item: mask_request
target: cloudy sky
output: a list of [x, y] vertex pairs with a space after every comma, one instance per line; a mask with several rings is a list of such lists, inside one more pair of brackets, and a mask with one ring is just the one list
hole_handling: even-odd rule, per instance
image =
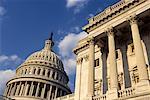
[[0, 94], [2, 94], [3, 89], [5, 85], [6, 81], [15, 75], [15, 70], [20, 63], [21, 63], [32, 53], [43, 48], [44, 42], [49, 36], [52, 31], [54, 34], [54, 40], [55, 44], [54, 49], [56, 53], [60, 56], [63, 62], [70, 79], [69, 83], [72, 90], [74, 90], [75, 68], [75, 56], [72, 52], [72, 50], [75, 46], [78, 40], [79, 40], [86, 36], [86, 32], [82, 32], [81, 27], [87, 24], [87, 19], [95, 15], [103, 10], [108, 6], [113, 4], [120, 0], [0, 0]]

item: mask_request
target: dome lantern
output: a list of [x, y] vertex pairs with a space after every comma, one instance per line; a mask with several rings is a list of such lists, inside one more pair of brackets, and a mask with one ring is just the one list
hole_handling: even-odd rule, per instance
[[51, 35], [49, 39], [45, 41], [45, 45], [44, 50], [52, 50], [52, 48], [54, 45], [54, 43], [52, 39], [53, 35], [53, 33], [51, 33]]

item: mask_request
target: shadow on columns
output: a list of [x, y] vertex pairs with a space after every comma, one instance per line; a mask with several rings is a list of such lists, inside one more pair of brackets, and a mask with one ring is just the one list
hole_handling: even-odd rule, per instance
[[103, 85], [103, 94], [107, 94], [106, 93], [108, 89], [108, 85], [107, 74], [107, 59], [108, 53], [106, 49], [102, 48], [101, 49], [101, 53], [102, 53], [101, 57], [102, 61], [102, 71]]
[[125, 84], [125, 88], [127, 88], [131, 87], [131, 80], [129, 70], [128, 60], [127, 55], [127, 45], [123, 45], [120, 49], [122, 54], [123, 65], [124, 77]]

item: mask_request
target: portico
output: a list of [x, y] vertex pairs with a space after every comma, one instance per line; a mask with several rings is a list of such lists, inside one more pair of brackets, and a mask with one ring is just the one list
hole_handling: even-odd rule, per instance
[[[105, 10], [101, 13], [89, 19], [89, 24], [83, 27], [83, 30], [87, 32], [88, 36], [80, 41], [74, 51], [77, 56], [77, 62], [79, 59], [83, 59], [81, 63], [86, 65], [86, 69], [84, 74], [80, 74], [80, 82], [81, 80], [80, 86], [82, 89], [82, 85], [86, 85], [83, 87], [87, 87], [87, 90], [79, 90], [81, 92], [76, 93], [75, 91], [75, 96], [82, 100], [82, 92], [87, 94], [88, 100], [93, 100], [88, 96], [90, 96], [95, 100], [100, 99], [104, 100], [108, 100], [120, 98], [127, 98], [132, 95], [146, 92], [150, 92], [149, 87], [150, 89], [149, 80], [149, 74], [148, 70], [149, 66], [149, 60], [147, 56], [148, 52], [146, 49], [148, 42], [142, 42], [149, 40], [144, 40], [145, 34], [142, 29], [147, 26], [144, 21], [149, 17], [149, 8], [150, 2], [147, 0], [133, 0], [129, 1], [121, 1], [117, 4]], [[123, 7], [128, 5], [131, 10], [124, 13], [121, 10], [127, 9]], [[119, 12], [116, 11], [114, 15], [112, 14], [114, 10], [118, 10], [114, 6], [120, 7]], [[88, 61], [84, 63], [84, 56], [88, 56]], [[94, 86], [97, 84], [101, 84], [99, 90]], [[98, 67], [96, 65], [96, 61], [100, 61]], [[82, 79], [83, 76], [88, 76], [88, 78]], [[97, 94], [96, 90], [97, 91], [101, 91], [99, 92], [103, 94]], [[145, 29], [145, 31], [149, 32], [149, 29]], [[77, 63], [77, 68], [80, 67]], [[80, 84], [76, 83], [77, 87]], [[82, 83], [83, 79], [86, 81]], [[76, 87], [76, 92], [78, 89]], [[82, 69], [79, 71], [82, 72]], [[87, 74], [86, 72], [87, 69]]]

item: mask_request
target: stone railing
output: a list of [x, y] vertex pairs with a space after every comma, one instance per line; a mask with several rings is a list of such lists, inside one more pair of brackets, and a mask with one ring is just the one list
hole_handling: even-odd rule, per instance
[[94, 96], [92, 100], [106, 100], [106, 94], [102, 95]]
[[118, 91], [118, 98], [122, 98], [134, 95], [135, 93], [135, 88], [131, 87], [133, 88], [126, 88], [128, 89]]
[[70, 94], [65, 96], [64, 96], [54, 99], [57, 100], [76, 100], [74, 98], [74, 94]]
[[126, 2], [127, 1], [122, 0], [121, 1], [107, 8], [102, 12], [94, 17], [88, 19], [90, 24], [91, 23], [94, 21], [97, 21], [102, 19], [108, 15], [111, 15], [109, 14], [119, 9], [125, 5], [134, 1], [136, 0], [130, 0]]

